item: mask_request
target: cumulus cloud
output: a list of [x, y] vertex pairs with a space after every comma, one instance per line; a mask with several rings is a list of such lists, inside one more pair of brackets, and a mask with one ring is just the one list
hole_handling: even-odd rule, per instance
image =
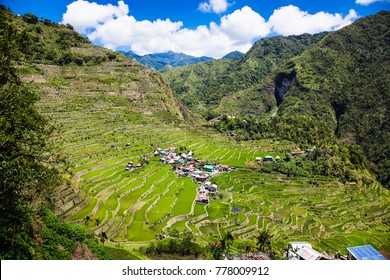
[[390, 4], [390, 0], [356, 0], [356, 4], [359, 4], [365, 6], [369, 5], [376, 2], [389, 2]]
[[238, 40], [242, 42], [250, 42], [253, 38], [266, 36], [270, 33], [270, 29], [264, 18], [249, 7], [245, 6], [243, 8], [221, 18], [221, 22], [220, 26], [221, 30], [227, 34], [232, 40]]
[[100, 24], [104, 24], [108, 20], [114, 17], [119, 17], [127, 15], [129, 12], [128, 4], [127, 6], [123, 1], [118, 1], [118, 6], [114, 6], [110, 4], [106, 5], [100, 5], [95, 2], [90, 3], [90, 2], [82, 0], [77, 1], [73, 2], [67, 6], [67, 10], [63, 17], [63, 22], [67, 23], [71, 23], [78, 31], [85, 33], [86, 29], [95, 28]]
[[228, 3], [227, 0], [209, 0], [208, 2], [204, 2], [200, 3], [198, 9], [203, 12], [213, 12], [218, 14], [226, 11], [228, 7]]
[[289, 5], [275, 10], [269, 19], [268, 23], [270, 24], [273, 32], [282, 35], [298, 35], [306, 32], [311, 33], [317, 33], [323, 31], [331, 31], [339, 29], [351, 23], [358, 18], [358, 16], [355, 10], [350, 10], [348, 15], [344, 17], [340, 14], [331, 14], [324, 12], [319, 12], [315, 14], [310, 14], [307, 12], [300, 10], [297, 6]]
[[71, 23], [76, 30], [85, 35], [94, 43], [112, 49], [130, 49], [136, 53], [141, 54], [165, 52], [170, 50], [196, 56], [208, 56], [219, 58], [232, 51], [236, 50], [247, 53], [255, 40], [273, 34], [290, 35], [308, 32], [313, 33], [338, 29], [350, 23], [358, 16], [353, 9], [344, 17], [339, 14], [331, 14], [323, 12], [312, 14], [301, 10], [295, 6], [287, 6], [276, 9], [268, 21], [258, 13], [246, 6], [222, 17], [219, 23], [212, 22], [207, 25], [201, 25], [194, 29], [185, 28], [182, 21], [173, 22], [169, 19], [158, 19], [153, 21], [145, 20], [139, 21], [133, 16], [129, 14], [129, 7], [122, 1], [118, 1], [116, 5], [109, 4], [103, 5], [83, 0], [77, 0], [67, 6], [66, 12], [63, 16], [63, 23]]

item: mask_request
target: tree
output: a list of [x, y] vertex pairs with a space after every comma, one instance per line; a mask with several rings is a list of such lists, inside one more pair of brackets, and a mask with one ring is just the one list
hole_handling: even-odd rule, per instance
[[270, 251], [272, 250], [271, 241], [271, 240], [273, 237], [273, 235], [269, 233], [268, 229], [263, 229], [262, 231], [261, 229], [256, 237], [256, 244], [259, 251], [259, 252], [263, 252]]
[[25, 22], [31, 24], [37, 24], [38, 22], [38, 17], [31, 13], [26, 13], [28, 14], [23, 15], [23, 17], [22, 17]]
[[211, 259], [218, 260], [222, 259], [223, 251], [222, 247], [220, 242], [211, 242], [209, 243], [208, 243], [207, 247], [206, 247], [209, 252], [211, 256], [210, 257]]
[[38, 94], [22, 83], [12, 63], [16, 58], [16, 50], [20, 43], [20, 36], [12, 26], [7, 23], [7, 16], [4, 11], [5, 7], [0, 7], [0, 198], [0, 259], [12, 259], [31, 258], [33, 250], [32, 233], [32, 219], [38, 205], [47, 200], [49, 191], [60, 182], [60, 173], [56, 167], [61, 160], [50, 143], [50, 137], [54, 129], [43, 116], [39, 114], [34, 105], [38, 98]]

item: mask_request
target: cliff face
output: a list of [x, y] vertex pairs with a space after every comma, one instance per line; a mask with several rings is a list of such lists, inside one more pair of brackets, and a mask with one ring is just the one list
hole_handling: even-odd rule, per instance
[[275, 81], [275, 93], [276, 103], [279, 108], [280, 105], [284, 99], [284, 97], [289, 90], [292, 86], [295, 79], [296, 74], [295, 70], [290, 73], [280, 73], [276, 76]]

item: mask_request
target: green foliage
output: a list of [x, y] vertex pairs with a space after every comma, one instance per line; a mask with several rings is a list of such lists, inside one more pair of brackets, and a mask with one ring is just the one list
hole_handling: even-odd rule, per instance
[[35, 218], [35, 223], [41, 222], [41, 233], [36, 233], [39, 237], [40, 246], [36, 246], [34, 255], [31, 257], [34, 259], [56, 259], [54, 260], [70, 259], [74, 258], [77, 250], [79, 250], [78, 254], [83, 255], [82, 249], [83, 250], [90, 250], [93, 255], [94, 256], [99, 259], [111, 259], [106, 250], [89, 236], [86, 235], [86, 231], [84, 225], [74, 224], [69, 224], [59, 221], [58, 220], [55, 214], [46, 208], [41, 207], [38, 218]]
[[[0, 226], [3, 228], [1, 232], [1, 254], [6, 258], [18, 258], [23, 256], [23, 251], [19, 247], [29, 243], [27, 238], [31, 233], [31, 221], [34, 210], [37, 205], [46, 199], [51, 188], [60, 182], [59, 172], [56, 168], [60, 161], [58, 154], [49, 143], [49, 139], [53, 131], [54, 127], [48, 124], [47, 120], [37, 112], [34, 104], [38, 99], [38, 95], [28, 87], [21, 83], [11, 62], [16, 56], [15, 47], [22, 35], [18, 34], [13, 28], [5, 22], [2, 17], [0, 21], [0, 58], [2, 62], [0, 70], [0, 191], [1, 200], [0, 207]], [[27, 253], [24, 257], [29, 258]]]
[[[307, 140], [303, 137], [298, 141], [299, 135], [295, 135], [289, 127], [294, 128], [303, 132], [308, 128], [314, 140], [331, 144], [333, 135], [337, 136], [339, 142], [360, 145], [369, 160], [374, 164], [370, 168], [376, 172], [381, 182], [389, 187], [390, 181], [388, 159], [390, 155], [389, 143], [390, 131], [389, 123], [390, 89], [390, 60], [389, 33], [390, 12], [381, 12], [376, 15], [364, 18], [349, 26], [329, 35], [322, 41], [293, 60], [296, 77], [295, 81], [280, 107], [278, 113], [288, 130], [286, 137], [303, 144]], [[313, 125], [307, 127], [305, 120], [309, 120]]]
[[[210, 119], [218, 115], [221, 110], [230, 108], [226, 106], [216, 112], [213, 111], [219, 106], [222, 98], [234, 95], [240, 91], [252, 88], [289, 59], [299, 54], [311, 45], [317, 42], [325, 36], [325, 33], [316, 35], [304, 34], [299, 36], [277, 37], [261, 39], [251, 48], [246, 55], [235, 59], [222, 59], [212, 62], [204, 63], [173, 69], [163, 73], [176, 97], [191, 109], [198, 113], [202, 114], [206, 119]], [[249, 99], [240, 107], [244, 108], [247, 107], [256, 108]], [[236, 113], [240, 114], [240, 109], [236, 108]], [[268, 106], [266, 106], [263, 112], [267, 110]]]
[[336, 178], [343, 182], [357, 182], [361, 180], [368, 182], [371, 180], [369, 174], [367, 174], [365, 164], [365, 158], [359, 146], [346, 145], [344, 146], [324, 146], [320, 148], [317, 148], [310, 152], [305, 156], [290, 158], [271, 164], [264, 164], [260, 170], [264, 172], [276, 172], [284, 174], [288, 176], [303, 177], [308, 178], [318, 176], [323, 176]]
[[149, 246], [145, 248], [141, 248], [141, 252], [150, 256], [157, 255], [162, 255], [166, 254], [184, 256], [191, 256], [196, 259], [204, 254], [204, 250], [202, 246], [195, 242], [194, 241], [194, 237], [191, 232], [182, 233], [184, 236], [178, 239], [170, 239], [157, 242], [152, 242]]
[[23, 15], [23, 17], [22, 17], [25, 22], [31, 24], [37, 24], [38, 22], [38, 17], [30, 13], [26, 13], [28, 14]]
[[28, 13], [20, 17], [14, 15], [7, 9], [3, 6], [0, 6], [0, 14], [1, 20], [8, 25], [17, 27], [20, 32], [20, 41], [24, 44], [16, 44], [15, 48], [18, 52], [14, 59], [21, 62], [26, 61], [47, 64], [68, 65], [98, 65], [106, 61], [115, 61], [120, 59], [120, 54], [109, 51], [103, 51], [91, 45], [88, 39], [75, 32], [70, 24], [63, 25], [52, 22], [47, 19], [39, 20], [35, 15]]
[[256, 245], [259, 252], [268, 252], [272, 251], [272, 240], [273, 236], [269, 231], [268, 229], [264, 229], [259, 231], [255, 238], [256, 240]]

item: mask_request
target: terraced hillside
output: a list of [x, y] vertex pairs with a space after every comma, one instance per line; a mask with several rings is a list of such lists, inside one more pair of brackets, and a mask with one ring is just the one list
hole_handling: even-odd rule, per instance
[[[112, 243], [119, 243], [128, 248], [138, 247], [154, 240], [156, 234], [167, 234], [171, 236], [187, 231], [193, 232], [199, 242], [204, 243], [219, 239], [226, 231], [230, 231], [236, 239], [236, 247], [254, 238], [259, 229], [268, 228], [275, 236], [275, 247], [281, 251], [289, 241], [302, 240], [311, 242], [316, 248], [333, 252], [337, 250], [343, 251], [348, 246], [369, 243], [380, 249], [390, 252], [390, 193], [378, 185], [343, 184], [333, 178], [308, 178], [288, 177], [278, 174], [266, 174], [257, 171], [255, 158], [266, 155], [284, 157], [284, 148], [296, 149], [292, 143], [280, 143], [269, 140], [238, 143], [231, 139], [202, 127], [189, 127], [182, 122], [182, 115], [173, 109], [166, 108], [157, 75], [141, 66], [128, 63], [106, 63], [104, 67], [47, 66], [43, 65], [23, 69], [25, 81], [32, 81], [32, 85], [45, 92], [39, 104], [39, 110], [62, 127], [58, 140], [63, 142], [63, 149], [72, 165], [72, 174], [67, 184], [57, 189], [55, 193], [57, 213], [64, 220], [84, 224], [97, 235], [104, 232]], [[211, 179], [220, 189], [219, 196], [215, 196], [208, 205], [196, 204], [197, 186], [190, 178], [177, 178], [171, 166], [160, 163], [159, 157], [152, 157], [156, 148], [166, 148], [172, 146], [183, 147], [194, 152], [196, 158], [238, 167], [235, 171], [217, 176]], [[125, 166], [129, 161], [146, 164], [133, 171], [125, 171]], [[149, 163], [145, 163], [145, 156], [149, 157]], [[140, 75], [148, 79], [140, 81]]]

